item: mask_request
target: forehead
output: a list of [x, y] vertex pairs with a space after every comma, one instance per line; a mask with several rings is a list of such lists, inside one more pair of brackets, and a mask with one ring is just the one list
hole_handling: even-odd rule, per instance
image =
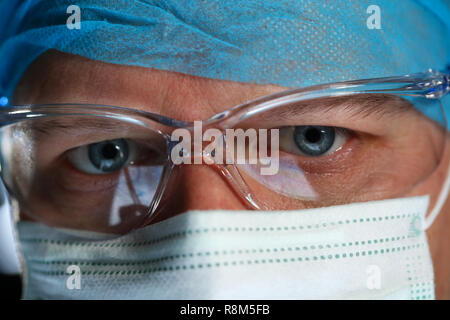
[[55, 51], [49, 51], [37, 59], [26, 71], [15, 91], [13, 100], [14, 104], [78, 103], [101, 104], [126, 107], [152, 112], [178, 119], [188, 121], [207, 119], [215, 114], [247, 101], [287, 89], [279, 86], [269, 85], [262, 85], [204, 78], [178, 73], [147, 68], [109, 64]]

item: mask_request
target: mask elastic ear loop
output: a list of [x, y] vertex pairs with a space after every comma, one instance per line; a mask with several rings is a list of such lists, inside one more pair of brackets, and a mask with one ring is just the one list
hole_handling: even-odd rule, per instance
[[424, 226], [424, 230], [427, 230], [433, 223], [436, 218], [440, 212], [446, 200], [450, 190], [450, 165], [447, 170], [447, 176], [443, 186], [439, 195], [436, 203], [434, 207], [430, 213], [426, 218], [425, 216]]

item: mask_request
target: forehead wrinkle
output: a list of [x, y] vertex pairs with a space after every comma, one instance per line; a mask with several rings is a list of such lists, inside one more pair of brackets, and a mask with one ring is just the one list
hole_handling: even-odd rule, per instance
[[185, 121], [202, 120], [207, 119], [218, 113], [253, 99], [284, 90], [281, 86], [261, 85], [197, 77], [190, 75], [148, 68], [110, 64], [73, 55], [49, 51], [41, 56], [33, 63], [25, 74], [16, 90], [15, 101], [21, 104], [83, 103], [112, 105], [126, 107], [161, 114], [165, 116]]
[[277, 92], [285, 90], [285, 88], [269, 85], [259, 85], [234, 82], [226, 80], [220, 80], [204, 78], [200, 78], [195, 76], [175, 73], [168, 73], [167, 78], [170, 78], [166, 85], [162, 114], [176, 119], [185, 121], [204, 120], [208, 119], [218, 113], [222, 112], [235, 106], [257, 98]]

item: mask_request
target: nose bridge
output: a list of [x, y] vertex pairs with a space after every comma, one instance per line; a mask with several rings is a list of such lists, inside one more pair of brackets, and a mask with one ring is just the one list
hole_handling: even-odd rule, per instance
[[188, 206], [188, 209], [228, 209], [232, 210], [237, 209], [242, 209], [246, 207], [235, 193], [233, 188], [221, 174], [215, 165], [210, 165], [202, 164], [200, 165], [184, 165], [180, 170], [180, 178], [179, 190], [183, 192], [185, 201]]
[[[236, 190], [235, 181], [229, 181], [232, 177], [223, 173], [221, 164], [226, 162], [226, 133], [219, 123], [207, 124], [203, 121], [194, 121], [192, 127], [186, 128], [179, 128], [176, 135], [171, 134], [168, 146], [169, 160], [173, 168], [170, 173], [163, 192], [161, 208], [156, 208], [157, 214], [155, 220], [159, 221], [190, 210], [244, 210], [249, 209], [249, 205]], [[216, 154], [221, 147], [221, 155]], [[222, 144], [216, 144], [219, 139]]]
[[168, 184], [164, 192], [163, 199], [163, 208], [159, 210], [155, 221], [163, 220], [190, 210], [246, 210], [248, 208], [244, 201], [240, 198], [232, 187], [222, 175], [219, 170], [215, 165], [201, 164], [182, 164], [175, 167], [167, 183]]

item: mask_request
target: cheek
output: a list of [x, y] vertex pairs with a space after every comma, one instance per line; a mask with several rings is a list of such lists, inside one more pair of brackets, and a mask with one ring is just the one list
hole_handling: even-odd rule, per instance
[[442, 127], [438, 126], [432, 121], [412, 118], [406, 126], [398, 126], [398, 132], [395, 136], [395, 140], [386, 142], [390, 145], [391, 151], [389, 155], [392, 162], [396, 164], [397, 173], [395, 183], [398, 187], [402, 187], [404, 191], [400, 196], [414, 196], [430, 194], [430, 207], [432, 207], [441, 188], [446, 175], [450, 156], [450, 136], [444, 132]]

